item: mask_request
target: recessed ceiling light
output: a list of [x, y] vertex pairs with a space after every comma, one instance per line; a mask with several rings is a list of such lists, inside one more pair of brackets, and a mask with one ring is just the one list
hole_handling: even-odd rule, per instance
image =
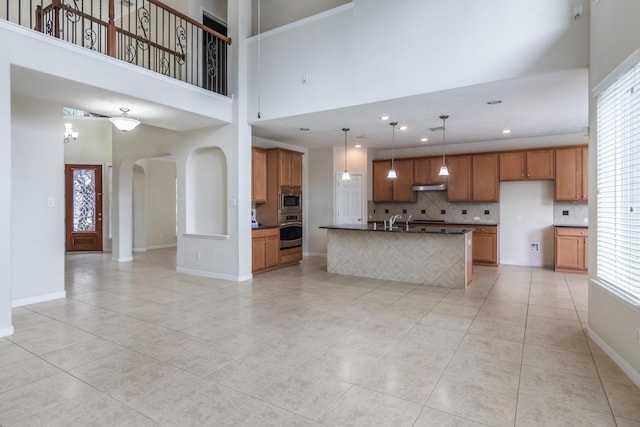
[[302, 127], [298, 129], [301, 131], [310, 131], [310, 128]]
[[357, 144], [356, 143], [355, 148], [360, 148], [363, 146], [361, 144]]
[[486, 104], [491, 105], [496, 105], [502, 103], [502, 101], [500, 100], [489, 100], [491, 101], [487, 101]]
[[510, 134], [511, 132], [511, 130], [509, 129], [506, 129], [502, 130], [502, 133], [505, 134]]
[[384, 121], [389, 120], [390, 117], [387, 115], [382, 115], [384, 116], [380, 116], [380, 119]]
[[407, 126], [400, 126], [399, 129], [403, 131], [406, 130], [407, 130]]
[[424, 137], [419, 140], [422, 142], [428, 142], [428, 138]]

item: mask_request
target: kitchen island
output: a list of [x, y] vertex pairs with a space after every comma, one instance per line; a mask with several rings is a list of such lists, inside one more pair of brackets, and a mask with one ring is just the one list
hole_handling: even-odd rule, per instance
[[464, 227], [456, 228], [411, 227], [407, 229], [400, 227], [389, 230], [372, 226], [373, 225], [336, 225], [319, 227], [327, 230], [327, 270], [331, 273], [443, 287], [464, 289], [472, 279], [472, 242], [473, 228]]

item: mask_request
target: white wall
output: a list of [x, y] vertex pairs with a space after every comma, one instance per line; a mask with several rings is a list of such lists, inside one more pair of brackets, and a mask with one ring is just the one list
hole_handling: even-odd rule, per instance
[[[538, 266], [552, 267], [554, 263], [554, 190], [553, 181], [523, 181], [519, 182], [500, 182], [500, 263], [511, 265]], [[538, 243], [540, 252], [529, 252], [529, 243]]]
[[[260, 0], [261, 4], [260, 29], [263, 32], [291, 23], [350, 2], [352, 0], [317, 0], [311, 1], [289, 0]], [[252, 6], [253, 10], [252, 19], [252, 34], [258, 34], [258, 0], [252, 0]]]
[[10, 201], [12, 219], [11, 248], [11, 277], [13, 305], [21, 305], [65, 296], [64, 285], [64, 155], [62, 105], [14, 95], [11, 106], [12, 190]]
[[[591, 89], [602, 80], [636, 49], [640, 48], [640, 28], [637, 24], [637, 18], [640, 14], [640, 2], [633, 0], [601, 0], [593, 5], [590, 39], [591, 43], [590, 85]], [[640, 311], [597, 285], [590, 280], [588, 302], [588, 321], [590, 335], [605, 348], [607, 352], [634, 380], [640, 388], [640, 345], [635, 342], [635, 330], [640, 327]], [[590, 98], [590, 123], [591, 131], [589, 168], [590, 190], [589, 199], [593, 201], [597, 200], [596, 185], [596, 176], [597, 154], [595, 139], [597, 132], [595, 112], [595, 98], [593, 94]], [[591, 202], [590, 207], [590, 245], [589, 262], [590, 268], [589, 277], [593, 279], [597, 276], [597, 266], [595, 252], [597, 244], [597, 216], [596, 203]]]
[[145, 168], [139, 163], [143, 161], [138, 161], [133, 167], [133, 176], [132, 227], [132, 243], [134, 251], [145, 251], [147, 248], [147, 224], [146, 220], [147, 216], [147, 202], [146, 183]]
[[[9, 64], [0, 61], [0, 189], [0, 196], [4, 200], [11, 200], [12, 194], [12, 156], [11, 131], [12, 127], [11, 120], [11, 101], [10, 68]], [[0, 208], [0, 337], [11, 335], [14, 331], [11, 318], [12, 294], [11, 270], [12, 264], [11, 238], [12, 225], [11, 218], [11, 203], [1, 203]]]
[[146, 219], [147, 249], [151, 249], [176, 246], [176, 171], [175, 162], [171, 159], [147, 159], [142, 161], [144, 165], [146, 192]]
[[334, 221], [334, 204], [335, 194], [334, 185], [333, 150], [330, 146], [311, 150], [308, 153], [308, 197], [304, 198], [305, 207], [308, 213], [304, 218], [307, 232], [305, 239], [307, 244], [306, 253], [312, 255], [326, 254], [326, 230], [317, 228], [324, 225], [331, 225]]
[[[585, 16], [574, 21], [571, 1], [539, 0], [534, 2], [455, 0], [448, 1], [426, 0], [404, 0], [395, 2], [391, 8], [387, 0], [370, 0], [350, 3], [332, 10], [323, 19], [311, 19], [262, 34], [262, 59], [260, 79], [257, 75], [257, 36], [251, 39], [249, 58], [252, 64], [249, 118], [257, 117], [257, 85], [260, 81], [262, 118], [276, 118], [355, 105], [518, 77], [588, 66], [588, 23], [589, 3], [584, 0]], [[302, 74], [308, 74], [308, 83], [302, 83]]]

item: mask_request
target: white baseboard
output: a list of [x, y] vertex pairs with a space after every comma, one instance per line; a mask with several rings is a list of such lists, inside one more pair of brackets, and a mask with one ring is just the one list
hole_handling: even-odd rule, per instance
[[33, 297], [18, 299], [12, 301], [12, 307], [17, 307], [44, 302], [57, 299], [61, 299], [66, 297], [66, 290], [61, 292], [57, 292]]
[[169, 244], [153, 245], [148, 247], [147, 250], [161, 249], [177, 247], [177, 244], [175, 243], [171, 243]]
[[635, 384], [637, 386], [640, 388], [640, 372], [636, 371], [633, 367], [591, 329], [587, 327], [588, 336], [611, 358], [629, 377]]
[[116, 256], [112, 257], [112, 261], [117, 262], [129, 262], [133, 261], [133, 257], [114, 257]]
[[171, 244], [154, 245], [147, 247], [137, 248], [133, 247], [133, 252], [144, 252], [157, 249], [173, 248], [177, 247], [177, 243], [173, 243]]
[[327, 253], [326, 252], [320, 253], [311, 252], [307, 252], [302, 255], [307, 256], [311, 256], [322, 257], [326, 258], [327, 257]]
[[12, 326], [4, 328], [0, 328], [0, 338], [10, 336], [14, 334], [14, 327]]
[[252, 274], [245, 275], [239, 276], [217, 273], [207, 271], [192, 269], [181, 267], [177, 267], [176, 270], [179, 273], [189, 274], [192, 275], [217, 279], [232, 281], [244, 281], [249, 280], [253, 277]]

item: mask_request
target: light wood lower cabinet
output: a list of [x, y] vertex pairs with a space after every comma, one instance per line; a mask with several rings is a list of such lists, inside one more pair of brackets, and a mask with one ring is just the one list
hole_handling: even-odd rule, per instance
[[280, 264], [279, 235], [279, 228], [269, 228], [271, 229], [252, 230], [252, 272], [256, 273], [268, 270], [276, 267]]
[[298, 263], [302, 258], [302, 247], [295, 247], [297, 248], [284, 249], [280, 251], [280, 265], [284, 266], [285, 265]]
[[476, 226], [473, 235], [473, 263], [479, 265], [497, 266], [499, 263], [499, 241], [498, 226]]
[[575, 227], [555, 227], [555, 271], [565, 272], [586, 273], [588, 270], [588, 229]]

